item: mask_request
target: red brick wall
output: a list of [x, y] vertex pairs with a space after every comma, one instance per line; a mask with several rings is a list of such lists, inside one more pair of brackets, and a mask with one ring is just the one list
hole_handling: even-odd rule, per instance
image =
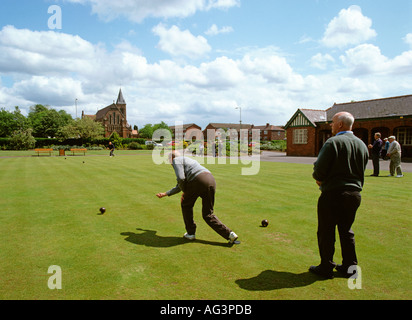
[[[289, 127], [286, 132], [287, 138], [287, 156], [312, 156], [310, 157], [316, 156], [316, 128], [310, 127]], [[306, 129], [308, 130], [307, 134], [308, 142], [307, 144], [293, 144], [293, 139], [294, 129]]]
[[[284, 140], [285, 138], [285, 131], [271, 130], [273, 131], [268, 131], [267, 139], [270, 141], [273, 140]], [[264, 137], [265, 135], [262, 136]], [[264, 140], [263, 138], [261, 139]], [[280, 131], [280, 135], [279, 133]]]
[[[368, 143], [373, 143], [373, 135], [377, 131], [373, 129], [378, 129], [382, 134], [382, 138], [386, 138], [391, 135], [395, 135], [395, 129], [402, 127], [412, 126], [412, 119], [408, 118], [404, 119], [396, 118], [397, 119], [383, 120], [378, 120], [380, 119], [364, 121], [360, 120], [354, 123], [353, 129], [362, 128], [367, 129], [369, 133]], [[382, 128], [387, 128], [389, 132], [387, 135], [383, 132]]]

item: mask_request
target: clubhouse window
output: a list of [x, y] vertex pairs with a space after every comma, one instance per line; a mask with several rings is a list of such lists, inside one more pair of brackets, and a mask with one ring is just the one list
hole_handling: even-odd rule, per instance
[[403, 128], [398, 128], [395, 133], [398, 142], [402, 145], [412, 145], [412, 127], [405, 127]]
[[293, 143], [296, 144], [307, 144], [308, 142], [308, 130], [306, 129], [295, 129], [293, 135]]

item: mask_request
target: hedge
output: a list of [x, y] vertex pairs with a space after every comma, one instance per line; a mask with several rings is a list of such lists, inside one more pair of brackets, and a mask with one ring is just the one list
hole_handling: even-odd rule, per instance
[[[60, 140], [56, 138], [35, 138], [36, 142], [35, 144], [35, 148], [43, 148], [53, 146], [60, 146], [66, 149], [71, 147], [82, 146], [90, 148], [97, 146], [108, 146], [110, 140], [109, 138], [91, 139], [76, 139], [72, 138], [63, 140]], [[137, 149], [146, 149], [135, 146], [138, 145], [145, 145], [145, 139], [139, 138], [124, 138], [120, 140], [123, 146], [133, 144], [131, 145]], [[10, 145], [11, 138], [0, 138], [0, 150], [8, 150], [12, 149]]]

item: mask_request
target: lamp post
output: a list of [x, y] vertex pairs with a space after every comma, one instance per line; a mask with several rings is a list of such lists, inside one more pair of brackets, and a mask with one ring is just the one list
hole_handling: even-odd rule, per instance
[[75, 102], [75, 110], [76, 114], [75, 115], [77, 120], [77, 103], [78, 99], [76, 97]]
[[239, 106], [234, 109], [239, 109], [240, 113], [240, 122], [239, 120], [240, 124], [240, 131], [242, 128], [242, 120], [241, 107]]

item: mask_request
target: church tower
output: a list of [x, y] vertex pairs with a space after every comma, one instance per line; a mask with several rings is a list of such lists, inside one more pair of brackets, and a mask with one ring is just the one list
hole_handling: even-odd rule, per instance
[[120, 88], [116, 104], [121, 112], [123, 113], [125, 120], [126, 118], [126, 103], [124, 98], [122, 92], [121, 88]]
[[127, 123], [126, 107], [126, 103], [121, 88], [118, 95], [117, 101], [110, 105], [102, 109], [98, 110], [95, 117], [94, 116], [95, 121], [101, 122], [105, 130], [105, 137], [109, 137], [113, 132], [117, 132], [121, 138], [131, 138], [133, 134], [131, 126]]

